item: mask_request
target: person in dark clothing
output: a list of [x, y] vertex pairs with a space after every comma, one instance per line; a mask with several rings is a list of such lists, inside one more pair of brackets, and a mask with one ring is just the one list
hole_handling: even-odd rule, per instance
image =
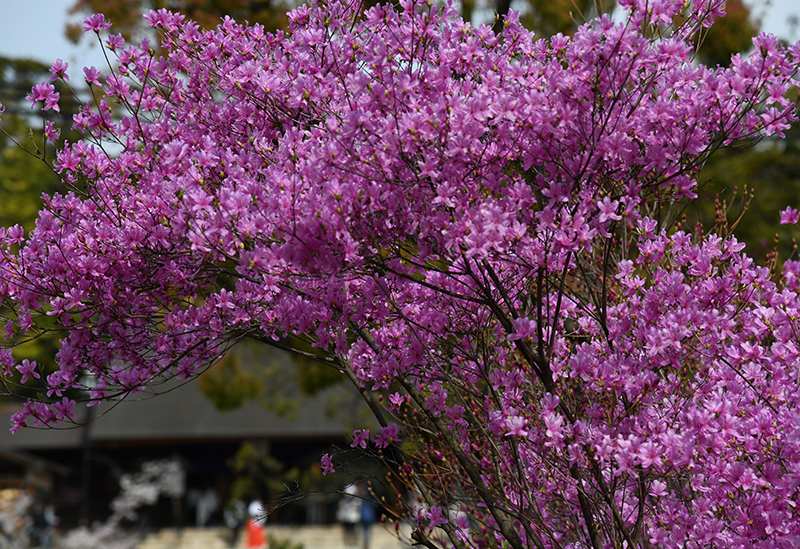
[[362, 534], [363, 549], [369, 549], [371, 543], [372, 529], [373, 525], [377, 522], [378, 518], [379, 504], [367, 486], [363, 484], [359, 484], [359, 496], [361, 499], [361, 513], [360, 522]]

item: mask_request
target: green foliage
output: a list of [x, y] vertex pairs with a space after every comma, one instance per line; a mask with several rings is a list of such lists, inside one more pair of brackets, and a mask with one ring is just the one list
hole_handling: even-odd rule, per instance
[[[347, 379], [341, 372], [307, 358], [288, 354], [252, 341], [243, 341], [225, 355], [220, 361], [198, 378], [198, 388], [221, 412], [236, 409], [251, 401], [256, 401], [267, 410], [283, 417], [292, 418], [299, 409], [304, 398], [314, 396], [323, 390]], [[313, 351], [312, 346], [306, 345], [307, 350]]]
[[32, 229], [39, 210], [43, 206], [42, 194], [55, 192], [60, 189], [60, 179], [43, 160], [53, 160], [55, 148], [46, 145], [43, 136], [43, 121], [40, 113], [30, 109], [30, 105], [23, 99], [34, 84], [48, 80], [50, 74], [46, 65], [30, 60], [0, 58], [0, 101], [7, 109], [2, 116], [4, 132], [0, 134], [0, 225], [7, 226], [19, 224], [27, 230]]
[[[166, 0], [76, 0], [69, 11], [73, 14], [89, 15], [95, 13], [104, 13], [107, 19], [113, 23], [113, 32], [120, 33], [129, 39], [141, 38], [145, 31], [145, 24], [141, 16], [150, 10], [165, 8], [182, 12], [205, 28], [212, 28], [218, 24], [221, 18], [227, 15], [239, 21], [262, 24], [268, 32], [287, 27], [288, 21], [285, 14], [292, 6], [282, 0], [184, 0], [177, 2]], [[66, 31], [67, 37], [74, 42], [80, 41], [83, 35], [81, 23], [72, 23], [67, 26]]]
[[229, 463], [232, 471], [236, 474], [236, 478], [231, 488], [230, 496], [233, 501], [240, 500], [246, 500], [255, 496], [284, 491], [285, 483], [298, 478], [300, 470], [296, 467], [288, 469], [279, 461], [270, 455], [267, 444], [257, 444], [245, 442], [240, 447], [236, 454]]
[[[60, 179], [34, 152], [43, 149], [41, 131], [32, 132], [21, 117], [13, 115], [2, 118], [9, 135], [0, 134], [0, 201], [0, 224], [5, 227], [19, 224], [27, 231], [33, 228], [39, 210], [43, 204], [42, 194], [54, 192], [60, 184]], [[18, 144], [25, 146], [28, 150], [23, 150]]]
[[269, 453], [269, 444], [244, 442], [228, 464], [236, 477], [231, 486], [229, 501], [246, 501], [254, 497], [261, 497], [266, 502], [276, 502], [280, 505], [300, 499], [310, 494], [329, 493], [338, 489], [340, 480], [332, 476], [323, 476], [322, 471], [316, 459], [307, 466], [287, 467]]
[[610, 0], [529, 0], [527, 9], [523, 11], [520, 20], [525, 27], [535, 31], [542, 36], [549, 36], [559, 33], [571, 35], [577, 28], [588, 20], [602, 13], [610, 13], [617, 2]]
[[747, 52], [752, 46], [752, 38], [758, 34], [760, 25], [752, 19], [751, 10], [740, 0], [727, 0], [726, 5], [727, 16], [717, 21], [707, 30], [702, 40], [699, 55], [700, 60], [705, 64], [711, 67], [719, 65], [725, 67], [729, 65], [732, 54]]
[[229, 411], [241, 407], [245, 402], [256, 399], [263, 394], [264, 388], [263, 380], [256, 374], [251, 371], [242, 368], [239, 353], [232, 349], [214, 367], [198, 378], [197, 383], [198, 388], [214, 405], [220, 411]]
[[[166, 8], [179, 11], [206, 28], [214, 27], [226, 15], [240, 21], [246, 20], [252, 23], [260, 23], [269, 31], [286, 28], [288, 22], [284, 13], [296, 4], [283, 0], [185, 0], [176, 3], [165, 0], [76, 0], [69, 11], [74, 14], [88, 15], [94, 13], [103, 13], [114, 25], [113, 30], [129, 38], [141, 37], [144, 33], [142, 14], [151, 9]], [[598, 13], [609, 13], [616, 3], [611, 0], [529, 0], [522, 8], [522, 21], [525, 26], [545, 36], [559, 33], [572, 34], [578, 26]], [[80, 23], [68, 24], [66, 31], [68, 38], [74, 42], [80, 41], [83, 35]], [[476, 8], [474, 0], [463, 0], [462, 13], [466, 19], [471, 19]], [[501, 15], [507, 13], [511, 0], [496, 0], [492, 8]], [[364, 5], [369, 6], [379, 3], [374, 0], [366, 0]]]
[[[776, 235], [778, 239], [777, 252], [779, 257], [785, 259], [793, 255], [793, 232], [791, 228], [779, 225], [779, 212], [789, 206], [797, 207], [800, 199], [800, 130], [795, 126], [784, 141], [769, 140], [752, 147], [719, 150], [704, 166], [699, 179], [704, 183], [700, 192], [701, 200], [697, 202], [696, 209], [686, 213], [690, 224], [697, 221], [710, 228], [715, 222], [714, 198], [719, 197], [729, 223], [739, 217], [742, 208], [746, 207], [742, 221], [732, 228], [733, 234], [747, 245], [748, 254], [757, 259], [764, 259], [775, 250]], [[752, 192], [752, 200], [747, 200]]]
[[[151, 9], [165, 8], [182, 12], [205, 28], [212, 28], [226, 15], [238, 20], [262, 24], [269, 31], [286, 28], [288, 21], [284, 13], [296, 4], [286, 0], [185, 0], [179, 2], [172, 2], [168, 0], [76, 0], [69, 11], [73, 14], [88, 15], [94, 13], [103, 13], [114, 25], [114, 32], [122, 33], [127, 38], [140, 38], [145, 31], [142, 15]], [[611, 12], [617, 3], [613, 0], [528, 0], [523, 4], [513, 6], [521, 11], [521, 22], [527, 28], [535, 31], [543, 37], [561, 33], [571, 35], [581, 24], [599, 14]], [[728, 15], [724, 20], [716, 23], [708, 32], [703, 41], [700, 56], [706, 64], [728, 66], [731, 54], [747, 50], [752, 45], [750, 40], [758, 31], [758, 26], [751, 18], [750, 9], [740, 0], [728, 0], [726, 8]], [[463, 17], [471, 21], [476, 12], [476, 0], [462, 0], [461, 7]], [[76, 22], [67, 25], [66, 32], [69, 39], [77, 43], [83, 35], [81, 24]], [[511, 6], [511, 0], [495, 0], [489, 6], [501, 16], [506, 14]], [[365, 0], [365, 6], [377, 4], [377, 0]]]
[[35, 60], [25, 59], [17, 59], [0, 57], [0, 100], [11, 112], [18, 110], [13, 114], [20, 114], [23, 108], [30, 113], [30, 107], [23, 98], [35, 84], [48, 80], [50, 75], [48, 66]]
[[[346, 380], [346, 377], [339, 371], [327, 365], [305, 357], [294, 355], [293, 360], [298, 372], [298, 386], [304, 396], [313, 396], [327, 388], [335, 384]], [[294, 337], [290, 337], [287, 343], [292, 347], [301, 349], [310, 354], [316, 354], [318, 350], [307, 343], [301, 341]]]

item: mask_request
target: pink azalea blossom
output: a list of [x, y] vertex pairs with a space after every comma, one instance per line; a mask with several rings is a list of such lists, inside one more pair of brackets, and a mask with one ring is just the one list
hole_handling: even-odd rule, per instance
[[52, 74], [50, 78], [50, 82], [56, 80], [60, 78], [66, 81], [70, 79], [67, 73], [68, 63], [64, 62], [60, 59], [59, 59], [52, 64], [49, 70]]
[[780, 215], [780, 224], [797, 224], [800, 219], [800, 212], [796, 209], [791, 207], [787, 207]]
[[322, 456], [321, 461], [322, 472], [323, 476], [330, 474], [335, 472], [335, 469], [332, 463], [332, 459], [328, 453], [327, 453]]
[[101, 84], [99, 79], [100, 75], [100, 71], [94, 67], [85, 67], [83, 70], [85, 77], [86, 82], [91, 85], [100, 86]]
[[354, 439], [350, 446], [354, 448], [357, 447], [366, 448], [370, 432], [371, 431], [367, 429], [362, 430], [354, 430]]
[[29, 361], [28, 359], [24, 359], [21, 364], [17, 365], [16, 368], [22, 375], [21, 381], [19, 382], [23, 384], [27, 382], [30, 376], [39, 379], [41, 375], [36, 371], [37, 367], [36, 361]]
[[429, 527], [432, 529], [441, 524], [447, 524], [448, 520], [441, 507], [435, 505], [430, 508], [428, 516], [430, 522]]
[[111, 27], [111, 23], [107, 22], [103, 14], [93, 14], [84, 19], [83, 26], [84, 32], [92, 31], [99, 32], [107, 29]]
[[30, 94], [26, 95], [26, 99], [33, 102], [43, 101], [44, 105], [43, 110], [47, 110], [52, 109], [59, 113], [60, 109], [58, 103], [60, 95], [55, 89], [53, 85], [48, 83], [41, 83], [34, 86]]

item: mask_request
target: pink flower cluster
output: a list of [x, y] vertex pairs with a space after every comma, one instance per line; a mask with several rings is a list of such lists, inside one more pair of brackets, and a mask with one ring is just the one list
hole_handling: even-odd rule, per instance
[[[461, 21], [452, 6], [402, 0], [398, 11], [335, 0], [290, 12], [291, 29], [274, 34], [227, 19], [211, 32], [164, 10], [147, 15], [167, 50], [157, 58], [147, 43], [126, 47], [119, 37], [108, 40], [119, 60], [112, 75], [86, 68], [86, 81], [104, 98], [77, 113], [73, 125], [87, 137], [60, 149], [56, 167], [75, 192], [49, 197], [31, 234], [12, 227], [0, 232], [0, 290], [7, 313], [1, 366], [8, 386], [36, 387], [46, 398], [24, 404], [11, 429], [70, 421], [76, 396], [85, 391], [90, 402], [124, 397], [173, 376], [190, 379], [245, 336], [286, 348], [289, 335], [301, 336], [319, 348], [315, 358], [343, 371], [367, 394], [385, 393], [385, 408], [371, 399], [381, 430], [356, 431], [353, 446], [385, 448], [411, 438], [432, 467], [449, 467], [450, 475], [428, 475], [407, 466], [430, 511], [417, 525], [420, 537], [445, 535], [455, 547], [796, 547], [800, 542], [800, 416], [797, 264], [788, 264], [783, 282], [749, 260], [736, 240], [675, 231], [665, 213], [673, 201], [693, 199], [698, 168], [718, 145], [782, 134], [796, 116], [784, 94], [797, 80], [800, 46], [782, 47], [772, 36], [757, 36], [753, 54], [735, 57], [727, 70], [694, 64], [692, 39], [725, 10], [723, 1], [626, 1], [628, 20], [593, 19], [571, 37], [536, 38], [510, 16], [501, 35]], [[53, 371], [32, 362], [17, 363], [8, 349], [26, 338], [53, 330], [63, 335]], [[39, 84], [29, 98], [59, 109], [51, 84]], [[84, 28], [105, 31], [105, 19], [94, 16]], [[787, 209], [781, 220], [796, 224], [798, 212]], [[103, 143], [115, 142], [120, 154], [109, 155]], [[324, 472], [334, 472], [331, 456], [324, 456]]]

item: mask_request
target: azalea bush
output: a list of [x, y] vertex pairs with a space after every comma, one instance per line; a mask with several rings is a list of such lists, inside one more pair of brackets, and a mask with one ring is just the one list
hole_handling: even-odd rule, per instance
[[[157, 57], [147, 42], [127, 47], [100, 15], [85, 20], [85, 30], [98, 33], [115, 59], [108, 74], [90, 67], [83, 74], [94, 99], [73, 120], [85, 139], [61, 144], [53, 167], [64, 179], [65, 193], [48, 197], [33, 232], [8, 227], [0, 240], [0, 287], [6, 318], [0, 363], [8, 392], [34, 394], [13, 418], [12, 429], [73, 422], [76, 399], [93, 403], [157, 389], [166, 378], [193, 379], [241, 339], [254, 339], [340, 369], [358, 387], [381, 427], [355, 432], [353, 443], [395, 463], [391, 481], [418, 493], [413, 538], [423, 546], [543, 548], [670, 547], [797, 547], [800, 543], [800, 376], [798, 342], [800, 263], [786, 262], [780, 277], [749, 259], [735, 238], [723, 231], [680, 225], [680, 212], [694, 198], [699, 168], [715, 149], [781, 135], [797, 115], [790, 88], [796, 84], [800, 49], [759, 34], [751, 54], [734, 57], [727, 69], [696, 63], [697, 44], [725, 8], [722, 0], [623, 1], [624, 15], [588, 21], [573, 37], [536, 38], [509, 15], [500, 34], [461, 21], [452, 5], [406, 0], [397, 8], [332, 0], [292, 10], [289, 31], [272, 33], [226, 19], [212, 32], [163, 9], [146, 16], [165, 48]], [[54, 369], [14, 356], [14, 345], [52, 332], [62, 337]], [[60, 98], [50, 83], [35, 86], [29, 98], [46, 109], [58, 109]], [[326, 455], [321, 464], [329, 474], [337, 461]], [[53, 65], [54, 78], [67, 76], [64, 64]]]

